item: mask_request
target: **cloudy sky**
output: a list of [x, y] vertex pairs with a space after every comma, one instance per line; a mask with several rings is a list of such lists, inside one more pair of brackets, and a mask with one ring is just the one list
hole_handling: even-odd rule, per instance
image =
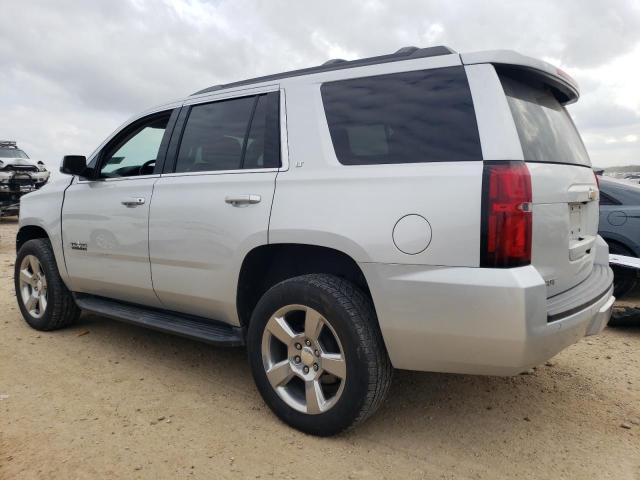
[[353, 0], [291, 1], [209, 0], [0, 0], [2, 15], [0, 33], [0, 137], [14, 139], [32, 156], [56, 168], [64, 153], [88, 154], [113, 130], [134, 113], [156, 104], [183, 96], [213, 84], [314, 65], [336, 57], [348, 59], [389, 53], [405, 45], [426, 46], [444, 44], [460, 51], [506, 48], [544, 59], [563, 68], [578, 80], [583, 96], [571, 110], [595, 165], [605, 166], [640, 163], [640, 0], [505, 0], [501, 1]]

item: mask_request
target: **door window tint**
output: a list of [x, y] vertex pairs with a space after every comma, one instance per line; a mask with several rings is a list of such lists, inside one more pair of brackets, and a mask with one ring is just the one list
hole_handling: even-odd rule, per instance
[[177, 159], [176, 172], [189, 172], [223, 170], [232, 170], [241, 168], [242, 151], [244, 139], [255, 101], [255, 97], [247, 97], [238, 99], [193, 106], [189, 114], [183, 135]]
[[256, 106], [254, 116], [251, 123], [247, 137], [245, 154], [243, 167], [248, 169], [255, 168], [261, 168], [264, 164], [264, 148], [266, 125], [266, 99], [259, 97]]
[[407, 72], [326, 83], [321, 86], [322, 97], [331, 136], [337, 158], [343, 164], [350, 165], [482, 160], [479, 136], [471, 94], [463, 67], [449, 67], [430, 70]]
[[[227, 100], [192, 107], [185, 126], [177, 158], [175, 172], [187, 172], [233, 170], [244, 168], [263, 168], [279, 166], [279, 139], [279, 122], [277, 116], [279, 94], [275, 92], [271, 94]], [[273, 147], [277, 142], [277, 150]]]
[[277, 93], [259, 96], [255, 111], [250, 127], [246, 142], [246, 149], [243, 164], [243, 168], [247, 169], [268, 168], [276, 168], [280, 166], [279, 118], [278, 114], [279, 108], [279, 97]]
[[154, 172], [155, 164], [170, 116], [170, 111], [139, 125], [131, 131], [125, 132], [121, 138], [116, 138], [114, 143], [105, 151], [100, 170], [100, 176], [108, 178], [119, 177], [125, 177], [149, 174]]

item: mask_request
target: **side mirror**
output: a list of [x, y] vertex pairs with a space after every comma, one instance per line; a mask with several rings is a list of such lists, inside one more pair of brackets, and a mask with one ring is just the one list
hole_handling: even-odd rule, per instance
[[81, 176], [87, 176], [87, 170], [86, 157], [78, 155], [68, 155], [63, 157], [62, 163], [60, 168], [60, 172], [67, 174]]

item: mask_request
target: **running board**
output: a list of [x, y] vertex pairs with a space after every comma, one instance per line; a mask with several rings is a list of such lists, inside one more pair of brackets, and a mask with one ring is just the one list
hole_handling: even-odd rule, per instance
[[193, 316], [179, 314], [175, 312], [168, 311], [130, 304], [87, 294], [74, 294], [75, 300], [78, 307], [87, 312], [141, 326], [155, 330], [197, 340], [220, 346], [241, 346], [245, 344], [242, 329], [216, 321]]

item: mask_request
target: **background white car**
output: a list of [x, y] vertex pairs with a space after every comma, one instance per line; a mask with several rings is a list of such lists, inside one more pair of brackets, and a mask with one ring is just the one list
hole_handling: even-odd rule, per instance
[[37, 190], [47, 182], [50, 174], [43, 162], [31, 160], [25, 152], [18, 148], [15, 141], [0, 141], [0, 216], [17, 215], [19, 208], [19, 200], [22, 195]]

